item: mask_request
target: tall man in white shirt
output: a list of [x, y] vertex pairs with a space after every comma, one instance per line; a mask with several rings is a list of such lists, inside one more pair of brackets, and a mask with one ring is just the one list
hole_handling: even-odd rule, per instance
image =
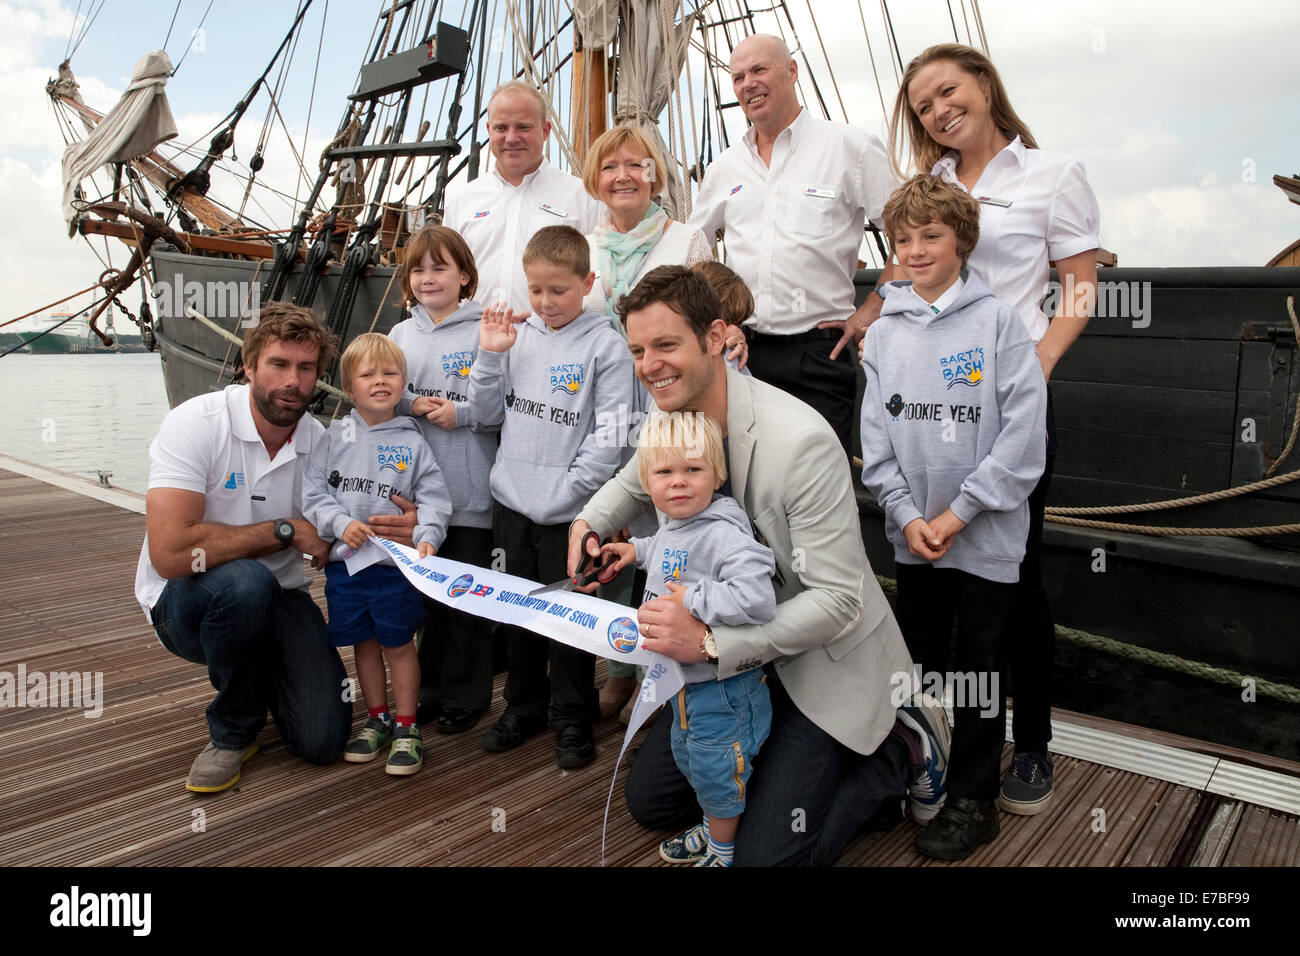
[[[850, 340], [860, 341], [868, 325], [878, 317], [883, 300], [873, 294], [855, 311], [853, 282], [866, 218], [880, 226], [883, 206], [895, 184], [881, 140], [850, 126], [815, 118], [800, 106], [796, 94], [797, 66], [783, 40], [776, 36], [752, 35], [737, 45], [730, 60], [733, 88], [751, 126], [741, 143], [731, 146], [709, 166], [688, 224], [711, 238], [725, 226], [729, 265], [744, 279], [755, 299], [748, 367], [755, 376], [789, 392], [817, 409], [831, 424], [846, 451], [850, 449], [857, 367], [845, 347]], [[892, 264], [881, 277], [882, 284], [895, 276]]]
[[604, 206], [588, 195], [581, 179], [551, 167], [543, 156], [543, 147], [552, 127], [546, 119], [546, 105], [540, 93], [528, 83], [517, 81], [502, 85], [493, 93], [488, 105], [489, 148], [496, 162], [492, 170], [471, 182], [457, 182], [448, 187], [443, 223], [461, 234], [472, 251], [480, 280], [475, 298], [485, 306], [506, 301], [514, 312], [529, 313], [527, 284], [522, 267], [522, 254], [530, 238], [543, 226], [570, 225], [585, 235], [593, 232]]

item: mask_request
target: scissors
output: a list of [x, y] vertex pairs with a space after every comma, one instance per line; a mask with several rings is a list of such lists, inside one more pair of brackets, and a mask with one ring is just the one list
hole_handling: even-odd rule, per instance
[[614, 560], [613, 555], [606, 555], [606, 560], [598, 563], [598, 558], [590, 555], [587, 549], [589, 540], [594, 540], [599, 544], [609, 543], [609, 538], [602, 542], [594, 531], [589, 531], [582, 537], [581, 548], [584, 560], [575, 575], [531, 591], [529, 596], [555, 590], [562, 591], [572, 591], [596, 581], [603, 584], [613, 579], [599, 577]]

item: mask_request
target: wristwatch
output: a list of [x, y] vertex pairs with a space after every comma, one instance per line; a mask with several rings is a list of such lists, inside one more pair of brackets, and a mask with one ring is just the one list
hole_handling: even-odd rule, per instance
[[701, 641], [700, 648], [702, 653], [708, 658], [708, 662], [715, 665], [718, 663], [718, 654], [716, 642], [714, 635], [710, 626], [706, 625], [705, 632]]
[[275, 519], [273, 526], [273, 532], [276, 538], [281, 543], [281, 550], [288, 548], [294, 539], [295, 529], [292, 521], [286, 518]]

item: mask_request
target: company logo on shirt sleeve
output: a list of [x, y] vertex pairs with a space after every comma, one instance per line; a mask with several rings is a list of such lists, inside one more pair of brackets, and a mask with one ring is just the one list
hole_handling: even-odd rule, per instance
[[472, 350], [459, 351], [441, 354], [441, 361], [445, 380], [462, 381], [468, 378], [476, 353]]
[[550, 366], [550, 393], [558, 393], [575, 394], [579, 392], [585, 380], [585, 369], [583, 363], [568, 363]]
[[950, 389], [955, 385], [959, 384], [969, 387], [976, 387], [983, 381], [984, 349], [976, 347], [941, 357], [939, 361], [941, 372], [946, 383], [946, 388]]
[[377, 451], [377, 459], [380, 472], [390, 470], [397, 474], [404, 474], [412, 463], [413, 451], [412, 446], [397, 444], [379, 444]]

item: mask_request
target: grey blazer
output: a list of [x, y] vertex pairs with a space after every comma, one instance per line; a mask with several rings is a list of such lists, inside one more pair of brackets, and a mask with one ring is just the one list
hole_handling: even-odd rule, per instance
[[[777, 616], [765, 626], [715, 627], [720, 679], [772, 661], [785, 688], [802, 713], [839, 742], [861, 754], [872, 754], [894, 726], [896, 706], [891, 701], [891, 682], [912, 671], [912, 662], [892, 613], [865, 555], [850, 470], [835, 434], [815, 410], [779, 389], [727, 369], [730, 488], [772, 547], [785, 584], [777, 587]], [[635, 457], [592, 497], [579, 516], [603, 537], [626, 525], [649, 498], [640, 486]]]

